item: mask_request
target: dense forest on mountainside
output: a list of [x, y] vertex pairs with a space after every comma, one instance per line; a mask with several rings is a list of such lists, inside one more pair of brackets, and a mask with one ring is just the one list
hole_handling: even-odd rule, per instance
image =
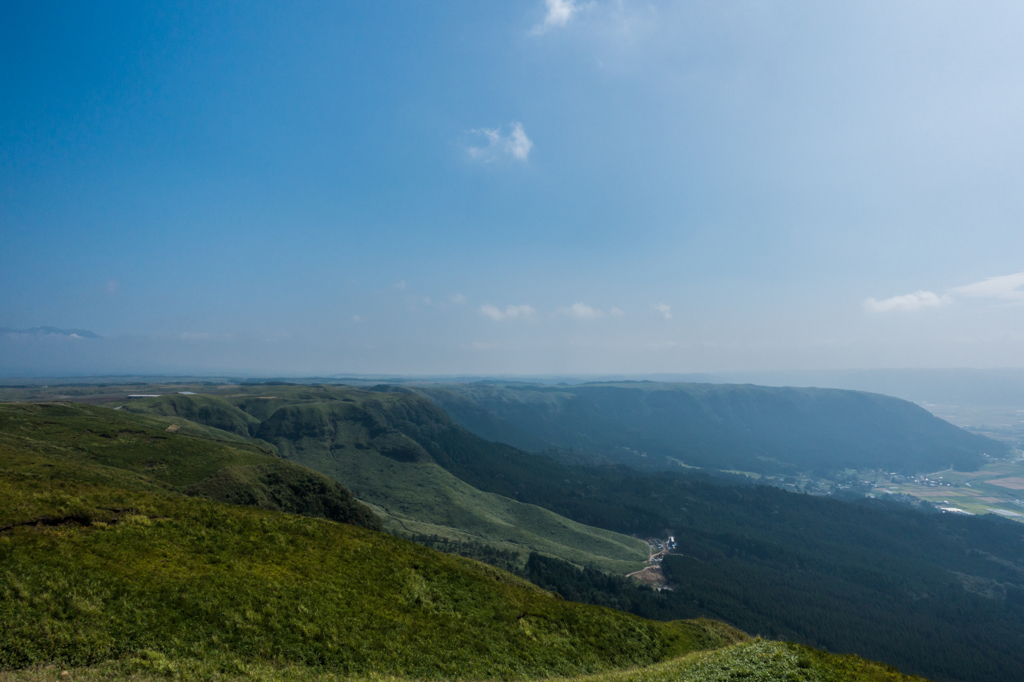
[[661, 566], [672, 589], [659, 592], [624, 578], [579, 568], [548, 557], [533, 555], [522, 575], [536, 584], [574, 600], [617, 608], [651, 618], [715, 617], [763, 636], [799, 641], [836, 652], [855, 651], [936, 680], [1020, 680], [1024, 665], [1021, 652], [1024, 605], [1019, 573], [1014, 569], [1016, 585], [936, 568], [928, 575], [909, 578], [900, 572], [919, 569], [920, 556], [876, 565], [851, 551], [834, 556], [810, 549], [801, 554], [783, 544], [757, 547], [748, 539], [744, 551], [723, 541], [703, 543], [719, 556], [713, 559], [674, 554], [666, 556]]
[[[1024, 525], [1000, 519], [921, 513], [898, 504], [868, 499], [855, 503], [792, 493], [766, 486], [726, 484], [710, 477], [670, 474], [643, 474], [624, 467], [569, 467], [540, 456], [481, 450], [473, 464], [452, 471], [480, 489], [511, 494], [587, 524], [645, 535], [675, 535], [679, 552], [693, 558], [690, 583], [680, 583], [666, 602], [642, 599], [648, 606], [635, 612], [660, 619], [712, 614], [745, 630], [869, 656], [936, 679], [957, 680], [1024, 679], [1024, 655], [1020, 654], [1024, 627], [1024, 603], [1017, 597], [1024, 586]], [[618, 608], [622, 605], [601, 597], [583, 600]], [[665, 562], [666, 570], [680, 558], [672, 557]]]
[[988, 457], [1005, 455], [1005, 444], [957, 428], [910, 402], [877, 394], [843, 390], [711, 384], [671, 384], [644, 382], [547, 386], [528, 384], [478, 382], [469, 384], [440, 384], [415, 388], [435, 402], [463, 427], [484, 438], [535, 452], [558, 448], [580, 450], [594, 461], [611, 461], [646, 470], [678, 469], [680, 463], [703, 468], [767, 473], [826, 472], [847, 469], [878, 469], [908, 473], [934, 471], [952, 466], [963, 471], [977, 469]]
[[[1019, 552], [1013, 564], [985, 550], [1021, 544], [1020, 534], [1014, 522], [978, 520], [982, 525], [959, 523], [970, 519], [938, 514], [927, 517], [879, 503], [880, 509], [864, 509], [864, 524], [854, 527], [835, 524], [827, 529], [805, 527], [806, 537], [775, 538], [774, 526], [727, 524], [698, 533], [677, 529], [676, 537], [690, 554], [670, 554], [660, 564], [672, 589], [659, 592], [628, 579], [533, 553], [524, 568], [508, 564], [487, 547], [469, 543], [454, 543], [432, 538], [414, 538], [428, 546], [505, 566], [538, 585], [568, 599], [620, 609], [649, 618], [667, 620], [699, 616], [717, 618], [753, 633], [801, 642], [838, 652], [855, 652], [937, 680], [1017, 680], [1024, 670], [1021, 648], [1024, 629], [1024, 573]], [[864, 542], [864, 535], [886, 539], [872, 548]], [[758, 490], [793, 498], [804, 497], [767, 488]], [[835, 536], [814, 540], [821, 530], [835, 532]], [[937, 533], [933, 523], [952, 523]], [[942, 553], [952, 553], [951, 560], [941, 564]], [[944, 534], [955, 538], [953, 543], [941, 541]], [[962, 542], [975, 534], [981, 542]], [[937, 553], [922, 551], [937, 543]], [[885, 527], [894, 520], [892, 533]]]

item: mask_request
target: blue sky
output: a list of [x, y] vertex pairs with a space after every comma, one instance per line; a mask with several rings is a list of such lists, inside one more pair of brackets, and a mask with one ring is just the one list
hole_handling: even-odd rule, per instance
[[18, 330], [43, 325], [94, 330], [103, 340], [0, 334], [0, 375], [159, 372], [287, 374], [374, 373], [626, 373], [843, 368], [1024, 366], [1024, 50], [1021, 3], [889, 2], [529, 2], [224, 3], [4, 3], [0, 8], [0, 238], [0, 327]]

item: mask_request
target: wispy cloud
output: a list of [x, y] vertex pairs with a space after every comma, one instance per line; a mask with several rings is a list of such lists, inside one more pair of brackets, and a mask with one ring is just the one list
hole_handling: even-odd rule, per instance
[[919, 291], [909, 294], [896, 296], [881, 300], [869, 298], [864, 301], [864, 307], [868, 310], [874, 312], [911, 311], [929, 307], [939, 307], [952, 301], [948, 296], [940, 296], [930, 291]]
[[1024, 272], [1013, 274], [988, 278], [980, 282], [952, 289], [951, 293], [958, 296], [977, 298], [991, 298], [1007, 300], [1024, 300], [1024, 293], [1021, 289], [1024, 285]]
[[407, 284], [406, 281], [402, 280], [398, 282], [396, 282], [393, 286], [393, 288], [397, 290], [403, 290], [407, 288]]
[[480, 307], [481, 313], [490, 318], [497, 321], [508, 319], [520, 319], [533, 317], [536, 311], [531, 306], [526, 304], [520, 305], [509, 305], [503, 310], [495, 306], [485, 304]]
[[184, 332], [179, 335], [180, 341], [192, 342], [215, 341], [222, 341], [231, 339], [233, 336], [232, 334], [201, 332]]
[[618, 308], [614, 307], [612, 307], [609, 312], [611, 316], [620, 316], [625, 314], [624, 311]]
[[950, 289], [947, 294], [940, 295], [930, 291], [921, 291], [880, 300], [868, 297], [863, 304], [868, 311], [882, 313], [902, 311], [915, 311], [924, 308], [938, 307], [951, 303], [958, 298], [984, 298], [1008, 301], [1024, 301], [1024, 272], [1008, 275], [991, 277], [979, 282]]
[[568, 316], [583, 319], [592, 319], [600, 317], [604, 315], [603, 311], [594, 308], [581, 302], [578, 302], [566, 308], [559, 308], [555, 314]]
[[487, 144], [482, 146], [471, 146], [467, 148], [467, 152], [471, 158], [485, 163], [494, 161], [504, 156], [509, 156], [521, 162], [526, 162], [533, 147], [533, 143], [526, 134], [522, 124], [518, 122], [511, 122], [509, 135], [503, 135], [501, 127], [494, 129], [476, 129], [469, 132], [485, 137]]
[[652, 305], [652, 309], [657, 313], [661, 315], [664, 320], [670, 320], [672, 317], [671, 306], [663, 303], [660, 303]]
[[460, 305], [464, 304], [468, 301], [467, 297], [460, 293], [456, 293], [449, 298], [451, 304]]
[[530, 31], [530, 35], [540, 35], [554, 28], [565, 26], [574, 14], [578, 12], [580, 8], [574, 0], [545, 0], [545, 3], [547, 11], [543, 22], [536, 25]]

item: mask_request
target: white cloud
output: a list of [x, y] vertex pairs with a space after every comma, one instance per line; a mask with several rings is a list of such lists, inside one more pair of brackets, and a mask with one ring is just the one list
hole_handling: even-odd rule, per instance
[[110, 294], [116, 294], [119, 290], [120, 285], [118, 281], [114, 280], [109, 280], [106, 284], [104, 288], [105, 293]]
[[403, 290], [407, 288], [407, 284], [406, 281], [402, 280], [398, 282], [396, 282], [393, 286], [393, 288], [397, 290]]
[[522, 125], [515, 121], [512, 125], [512, 132], [506, 145], [509, 152], [517, 159], [522, 161], [526, 161], [533, 146], [532, 142], [526, 135]]
[[972, 284], [952, 289], [951, 293], [955, 295], [976, 298], [992, 298], [1008, 300], [1024, 300], [1024, 293], [1021, 289], [1024, 285], [1024, 272], [1014, 274], [987, 278], [986, 280]]
[[922, 291], [881, 300], [869, 298], [864, 301], [864, 307], [871, 312], [913, 311], [929, 307], [938, 307], [951, 303], [957, 298], [985, 298], [1009, 301], [1024, 301], [1024, 272], [1008, 275], [991, 277], [979, 282], [951, 289], [948, 294], [940, 295], [930, 291]]
[[624, 311], [615, 307], [612, 307], [609, 312], [613, 316], [620, 316], [625, 314]]
[[593, 319], [603, 316], [604, 313], [600, 310], [580, 302], [578, 302], [567, 308], [557, 309], [556, 314], [564, 315], [582, 319]]
[[466, 303], [468, 299], [464, 295], [460, 293], [456, 293], [450, 297], [450, 301], [452, 304], [461, 305]]
[[652, 309], [656, 312], [661, 315], [664, 320], [670, 320], [672, 317], [671, 306], [663, 303], [660, 303], [652, 305]]
[[500, 134], [500, 129], [476, 129], [469, 132], [485, 136], [488, 142], [487, 146], [481, 147], [470, 146], [466, 149], [471, 158], [486, 161], [493, 160], [497, 155], [496, 151], [501, 145], [502, 138]]
[[564, 26], [576, 12], [580, 9], [574, 0], [545, 0], [547, 11], [543, 22], [533, 27], [530, 32], [531, 35], [540, 35], [553, 28]]
[[946, 296], [939, 296], [933, 292], [927, 291], [919, 291], [914, 293], [892, 297], [880, 301], [870, 297], [864, 301], [864, 307], [871, 312], [912, 311], [928, 307], [936, 307], [944, 305], [950, 302], [950, 298]]
[[506, 307], [504, 311], [497, 307], [492, 305], [482, 305], [480, 308], [481, 313], [490, 318], [497, 321], [508, 319], [519, 319], [532, 317], [536, 311], [529, 305], [524, 304], [522, 305], [510, 305]]
[[361, 317], [358, 315], [353, 315], [351, 319], [352, 319], [352, 322], [357, 323], [361, 322]]
[[471, 146], [467, 148], [467, 152], [471, 158], [484, 162], [492, 162], [504, 155], [507, 155], [522, 162], [526, 162], [534, 143], [528, 138], [521, 123], [512, 121], [509, 135], [503, 135], [500, 127], [496, 129], [477, 129], [470, 132], [484, 136], [487, 142], [486, 146]]

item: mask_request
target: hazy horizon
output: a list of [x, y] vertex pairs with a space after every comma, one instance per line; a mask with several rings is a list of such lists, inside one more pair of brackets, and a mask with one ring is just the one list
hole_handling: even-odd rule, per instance
[[[238, 5], [45, 3], [9, 4], [0, 9], [5, 105], [0, 112], [0, 377], [171, 374], [264, 376], [385, 375], [663, 375], [1024, 367], [1024, 127], [1024, 49], [1018, 36], [1024, 9], [1019, 3], [753, 3], [526, 0], [513, 3]], [[44, 326], [93, 332], [101, 338], [20, 331]]]

